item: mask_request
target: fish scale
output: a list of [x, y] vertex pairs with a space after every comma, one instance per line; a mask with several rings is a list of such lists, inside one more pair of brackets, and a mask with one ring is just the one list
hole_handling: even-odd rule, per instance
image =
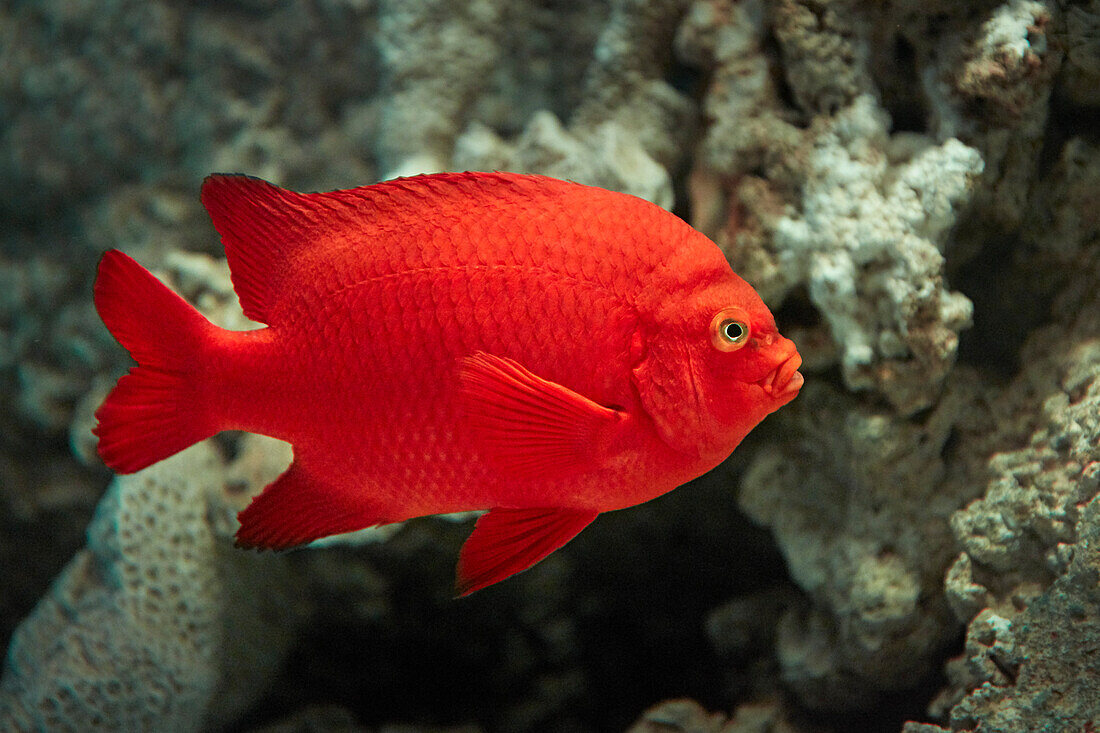
[[[136, 471], [222, 429], [244, 429], [287, 440], [294, 448], [294, 463], [240, 514], [239, 546], [280, 549], [363, 527], [444, 512], [486, 510], [460, 554], [455, 589], [464, 595], [531, 566], [577, 534], [601, 512], [628, 507], [664, 493], [717, 465], [763, 417], [795, 397], [802, 382], [796, 348], [777, 333], [771, 314], [750, 286], [734, 274], [715, 245], [671, 214], [635, 197], [538, 176], [468, 173], [421, 176], [325, 194], [297, 194], [245, 176], [211, 176], [201, 195], [222, 239], [242, 308], [266, 327], [245, 333], [219, 330], [132, 260], [116, 251], [104, 254], [96, 286], [96, 305], [107, 326], [139, 361], [97, 411], [100, 455], [116, 471]], [[723, 317], [743, 326], [742, 338], [723, 340]]]

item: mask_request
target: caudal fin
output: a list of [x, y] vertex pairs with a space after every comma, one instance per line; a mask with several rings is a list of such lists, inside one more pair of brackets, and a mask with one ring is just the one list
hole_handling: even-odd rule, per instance
[[118, 250], [110, 250], [101, 259], [94, 288], [94, 303], [106, 327], [138, 363], [120, 380], [96, 413], [99, 454], [108, 467], [119, 473], [133, 473], [214, 434], [218, 429], [208, 413], [208, 400], [203, 399], [203, 386], [198, 383], [198, 367], [203, 359], [203, 349], [213, 341], [218, 328], [134, 260]]

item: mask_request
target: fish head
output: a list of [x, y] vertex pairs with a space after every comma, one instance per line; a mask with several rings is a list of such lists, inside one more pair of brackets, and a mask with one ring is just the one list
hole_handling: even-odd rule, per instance
[[798, 370], [802, 361], [795, 344], [778, 332], [773, 316], [754, 289], [731, 271], [718, 282], [691, 292], [686, 298], [668, 300], [656, 309], [653, 337], [642, 368], [634, 370], [642, 402], [663, 440], [677, 450], [702, 458], [714, 465], [723, 460], [764, 417], [796, 398], [804, 379]]

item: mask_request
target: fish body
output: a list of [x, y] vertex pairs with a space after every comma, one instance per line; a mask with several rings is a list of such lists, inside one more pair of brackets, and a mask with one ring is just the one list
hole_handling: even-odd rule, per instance
[[108, 252], [101, 263], [94, 296], [103, 321], [138, 362], [97, 412], [100, 455], [117, 472], [136, 471], [224, 429], [246, 430], [292, 443], [294, 463], [240, 514], [239, 545], [283, 549], [329, 535], [431, 514], [487, 509], [460, 554], [456, 587], [463, 595], [525, 569], [568, 541], [601, 512], [628, 507], [661, 495], [718, 465], [762, 418], [795, 396], [802, 382], [795, 345], [778, 334], [771, 314], [752, 288], [733, 272], [716, 246], [669, 212], [635, 197], [544, 177], [497, 173], [425, 175], [330, 193], [298, 194], [246, 176], [210, 176], [201, 195], [225, 247], [234, 286], [247, 316], [267, 327], [240, 333], [217, 328], [122, 252]]

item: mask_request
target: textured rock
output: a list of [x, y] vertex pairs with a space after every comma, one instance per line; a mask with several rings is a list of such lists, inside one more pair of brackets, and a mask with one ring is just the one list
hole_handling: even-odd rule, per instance
[[[970, 301], [944, 284], [945, 252], [950, 231], [973, 194], [984, 164], [979, 152], [955, 139], [934, 140], [923, 136], [889, 134], [890, 118], [871, 94], [864, 37], [869, 18], [844, 19], [855, 11], [849, 3], [806, 4], [778, 3], [771, 16], [753, 13], [753, 6], [710, 4], [688, 16], [677, 40], [681, 53], [717, 66], [705, 105], [720, 120], [708, 130], [695, 192], [695, 223], [714, 236], [742, 274], [759, 287], [767, 301], [777, 304], [793, 290], [802, 287], [827, 328], [800, 340], [807, 360], [816, 365], [838, 358], [849, 388], [878, 390], [906, 415], [929, 406], [954, 362], [959, 332], [970, 324]], [[784, 110], [770, 70], [763, 37], [772, 25], [787, 57], [798, 59], [790, 83], [797, 100], [800, 82], [824, 95], [821, 100], [801, 99], [801, 115]], [[713, 31], [703, 24], [713, 20], [720, 5], [727, 21]], [[728, 192], [714, 176], [736, 176]], [[800, 117], [812, 121], [805, 130], [794, 124]], [[829, 54], [829, 65], [813, 62]], [[830, 81], [813, 83], [815, 73]]]
[[[956, 550], [948, 517], [982, 490], [984, 459], [994, 450], [1013, 447], [1036, 426], [1017, 417], [991, 431], [989, 420], [1039, 407], [1043, 400], [1000, 393], [1000, 387], [954, 364], [961, 331], [971, 323], [971, 303], [947, 278], [962, 271], [982, 303], [982, 332], [974, 343], [997, 360], [1019, 348], [1005, 322], [1031, 328], [1045, 298], [1065, 287], [1067, 268], [1095, 238], [1094, 198], [1096, 156], [1084, 140], [1070, 140], [1042, 185], [1034, 186], [1052, 90], [1063, 57], [1052, 37], [1063, 17], [1050, 3], [1016, 1], [963, 7], [952, 3], [897, 3], [882, 7], [838, 2], [758, 4], [695, 2], [676, 38], [679, 55], [712, 71], [703, 106], [712, 117], [692, 180], [693, 222], [717, 240], [738, 268], [773, 305], [794, 303], [796, 338], [811, 374], [838, 363], [847, 388], [880, 394], [891, 403], [885, 410], [809, 379], [800, 400], [774, 418], [782, 433], [802, 437], [763, 450], [745, 478], [740, 503], [751, 516], [773, 529], [796, 583], [810, 595], [810, 606], [792, 606], [778, 627], [777, 651], [783, 676], [805, 703], [828, 707], [858, 705], [860, 694], [910, 684], [929, 671], [957, 630], [946, 608], [982, 610], [989, 595], [968, 555], [951, 568], [946, 598], [940, 584]], [[1003, 564], [1048, 565], [1028, 532], [999, 535], [990, 527]], [[1052, 539], [1066, 536], [1073, 517], [1039, 520]], [[1003, 233], [1022, 225], [1027, 245], [1013, 249]], [[1010, 516], [1043, 516], [1044, 508], [1028, 502]], [[911, 131], [890, 133], [891, 117]], [[1088, 24], [1081, 7], [1072, 22]], [[995, 524], [999, 512], [982, 514]]]
[[[1027, 0], [1013, 0], [987, 8], [977, 20], [963, 15], [943, 24], [935, 45], [919, 42], [913, 35], [921, 26], [911, 27], [906, 36], [922, 50], [921, 77], [929, 104], [929, 126], [937, 138], [958, 137], [980, 151], [986, 164], [974, 209], [982, 228], [995, 227], [1007, 233], [1022, 223], [1032, 180], [1036, 176], [1054, 79], [1062, 60], [1061, 45], [1049, 37], [1058, 22], [1056, 3]], [[976, 237], [989, 236], [978, 231]]]
[[690, 0], [611, 0], [610, 14], [592, 52], [592, 60], [586, 72], [583, 98], [569, 122], [573, 129], [598, 131], [602, 126], [612, 124], [622, 131], [618, 134], [635, 137], [640, 148], [666, 169], [673, 169], [684, 157], [684, 149], [692, 139], [695, 125], [695, 108], [689, 98], [664, 81], [671, 61], [671, 40]]
[[1075, 103], [1085, 106], [1097, 106], [1100, 102], [1100, 0], [1089, 0], [1088, 2], [1071, 5], [1065, 9], [1065, 33], [1066, 61], [1060, 83], [1062, 93]]
[[705, 130], [700, 150], [701, 158], [707, 170], [731, 177], [759, 171], [773, 186], [796, 185], [801, 176], [803, 131], [794, 123], [800, 119], [797, 113], [783, 107], [777, 82], [764, 49], [769, 29], [764, 20], [764, 8], [759, 1], [743, 2], [695, 2], [679, 28], [675, 41], [676, 53], [686, 61], [712, 70], [711, 81], [704, 100], [704, 112], [712, 122]]
[[615, 122], [604, 123], [594, 130], [580, 133], [569, 132], [552, 113], [543, 111], [535, 114], [521, 135], [512, 143], [508, 143], [484, 126], [472, 125], [456, 142], [454, 169], [503, 169], [542, 173], [556, 177], [631, 193], [670, 209], [673, 203], [671, 184], [667, 171], [645, 152], [635, 135]]
[[[235, 486], [262, 487], [284, 469], [290, 458], [285, 444], [255, 437], [242, 443], [239, 459], [228, 468], [212, 445], [204, 443], [134, 475], [117, 478], [100, 503], [88, 531], [87, 545], [68, 565], [13, 637], [0, 687], [0, 727], [16, 730], [202, 730], [216, 721], [236, 718], [264, 691], [288, 649], [306, 606], [288, 596], [291, 573], [285, 557], [261, 556], [233, 550], [229, 539], [236, 530], [235, 512], [248, 498], [225, 490]], [[249, 328], [232, 292], [226, 266], [201, 255], [167, 254], [167, 279], [221, 325]], [[92, 407], [103, 397], [98, 391], [87, 396], [72, 429], [74, 448], [90, 462], [94, 460]]]
[[965, 677], [973, 690], [949, 711], [952, 731], [980, 730], [1001, 733], [1024, 730], [1088, 730], [1100, 720], [1100, 697], [1097, 693], [1097, 680], [1100, 676], [1100, 566], [1100, 498], [1094, 498], [1082, 507], [1075, 530], [1078, 541], [1067, 549], [1068, 567], [1044, 592], [1016, 603], [1026, 602], [1026, 610], [1004, 617], [986, 608], [970, 624], [963, 668], [952, 676]]
[[[99, 331], [94, 313], [87, 302], [87, 293], [75, 289], [80, 279], [79, 268], [59, 261], [54, 257], [39, 253], [23, 259], [9, 259], [0, 255], [0, 345], [0, 411], [6, 434], [13, 440], [21, 433], [29, 438], [36, 433], [59, 434], [66, 430], [76, 401], [87, 389], [95, 372], [109, 364], [110, 336]], [[27, 247], [45, 246], [45, 242], [33, 241]]]

